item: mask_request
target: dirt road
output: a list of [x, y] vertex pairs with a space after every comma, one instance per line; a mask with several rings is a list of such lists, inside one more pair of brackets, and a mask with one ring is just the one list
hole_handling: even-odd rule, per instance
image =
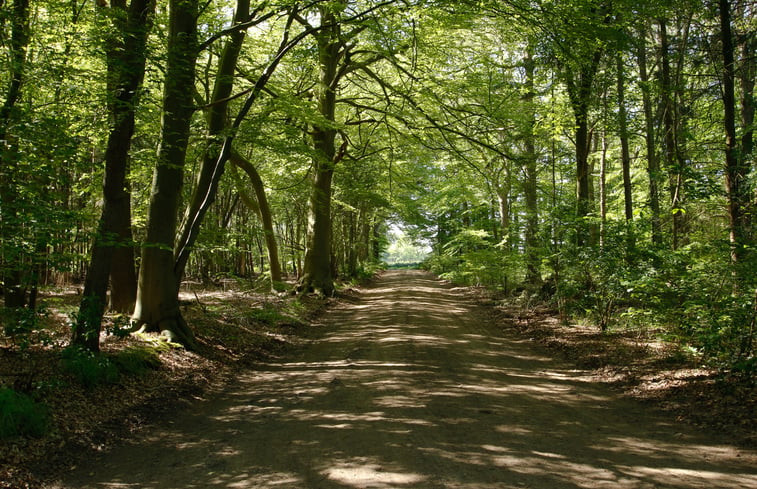
[[591, 383], [586, 375], [550, 358], [530, 343], [502, 336], [463, 293], [421, 272], [388, 272], [355, 301], [330, 312], [323, 322], [324, 336], [282, 361], [266, 365], [244, 376], [222, 394], [178, 415], [174, 422], [82, 466], [51, 487], [60, 488], [403, 488], [757, 488], [757, 454], [730, 447], [655, 413], [633, 401], [621, 399], [604, 386]]

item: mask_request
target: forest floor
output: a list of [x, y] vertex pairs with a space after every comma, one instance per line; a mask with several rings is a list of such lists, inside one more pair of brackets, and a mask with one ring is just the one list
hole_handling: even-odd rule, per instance
[[[197, 354], [174, 348], [161, 352], [162, 367], [145, 375], [88, 390], [60, 380], [46, 396], [56, 428], [42, 439], [18, 439], [0, 444], [0, 487], [84, 488], [89, 487], [387, 488], [604, 487], [752, 487], [757, 485], [755, 385], [702, 368], [644, 331], [598, 334], [595, 329], [561, 325], [547, 309], [494, 301], [477, 290], [451, 287], [420, 271], [388, 272], [362, 291], [343, 294], [338, 300], [293, 299], [227, 291], [184, 295], [185, 315], [197, 332], [201, 347]], [[34, 365], [35, 378], [53, 378], [55, 351], [39, 347], [23, 358], [11, 348], [0, 349], [0, 375]], [[112, 352], [140, 340], [110, 338], [103, 349]]]

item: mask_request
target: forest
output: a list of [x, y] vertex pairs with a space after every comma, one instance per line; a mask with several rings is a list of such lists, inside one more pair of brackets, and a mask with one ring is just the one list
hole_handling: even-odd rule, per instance
[[[41, 348], [96, 357], [107, 336], [157, 333], [191, 351], [197, 348], [195, 329], [182, 313], [180, 291], [241, 281], [272, 296], [332, 296], [352, 281], [368, 278], [387, 265], [414, 262], [451, 283], [488, 288], [501, 299], [549, 305], [563, 322], [581, 321], [603, 332], [626, 328], [649, 331], [710, 367], [753, 378], [757, 365], [757, 270], [754, 135], [757, 16], [751, 0], [303, 0], [1, 0], [0, 5], [0, 281], [3, 350], [19, 352]], [[77, 291], [76, 305], [69, 313], [70, 334], [64, 343], [53, 343], [45, 333], [46, 293], [63, 288]]]

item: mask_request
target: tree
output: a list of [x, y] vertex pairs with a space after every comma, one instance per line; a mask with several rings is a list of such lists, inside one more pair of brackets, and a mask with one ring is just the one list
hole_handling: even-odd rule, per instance
[[651, 217], [651, 240], [654, 245], [658, 246], [662, 245], [661, 212], [660, 207], [659, 186], [660, 170], [659, 159], [655, 139], [655, 118], [652, 103], [651, 81], [648, 74], [647, 51], [647, 36], [648, 26], [645, 22], [641, 22], [637, 42], [637, 61], [639, 68], [639, 78], [644, 118], [644, 133], [647, 163], [649, 206]]
[[[664, 166], [668, 173], [668, 185], [672, 217], [672, 245], [675, 250], [687, 242], [688, 227], [687, 204], [687, 181], [690, 171], [685, 153], [685, 128], [684, 81], [682, 74], [686, 50], [689, 38], [692, 13], [683, 13], [682, 26], [679, 30], [678, 41], [674, 47], [671, 42], [668, 27], [669, 20], [664, 16], [658, 20], [659, 30], [660, 88], [663, 107], [662, 127], [663, 145], [662, 151]], [[674, 68], [671, 57], [676, 54], [676, 64]]]
[[108, 71], [108, 110], [110, 114], [111, 124], [105, 155], [105, 172], [103, 188], [103, 207], [91, 255], [78, 315], [74, 325], [72, 342], [94, 351], [99, 349], [100, 329], [105, 306], [109, 275], [112, 283], [113, 308], [120, 312], [131, 312], [136, 299], [136, 276], [132, 241], [130, 193], [127, 177], [129, 166], [128, 161], [132, 138], [135, 128], [135, 111], [144, 77], [146, 61], [146, 45], [155, 7], [154, 0], [132, 0], [128, 6], [123, 2], [113, 2], [110, 8], [101, 5], [104, 16], [112, 21], [112, 31], [108, 32], [105, 42]]
[[11, 26], [9, 80], [5, 95], [5, 99], [0, 110], [0, 142], [3, 146], [0, 150], [0, 221], [3, 237], [10, 238], [11, 243], [3, 241], [2, 272], [2, 282], [5, 306], [11, 308], [23, 307], [26, 302], [26, 290], [22, 278], [22, 254], [18, 245], [11, 241], [16, 237], [20, 237], [20, 225], [17, 206], [19, 205], [17, 191], [17, 161], [19, 157], [14, 127], [21, 119], [19, 103], [21, 96], [21, 89], [26, 80], [27, 48], [30, 40], [29, 27], [29, 0], [13, 0]]
[[198, 53], [197, 22], [200, 3], [196, 0], [170, 0], [167, 47], [167, 55], [163, 96], [161, 142], [154, 172], [149, 209], [146, 240], [142, 248], [142, 259], [139, 276], [137, 299], [133, 319], [146, 330], [165, 332], [170, 338], [190, 347], [194, 346], [194, 336], [181, 315], [178, 299], [178, 286], [174, 269], [174, 255], [173, 248], [177, 226], [177, 215], [191, 120], [194, 110], [193, 98], [195, 78], [195, 63]]
[[723, 64], [722, 87], [724, 114], [725, 146], [725, 175], [730, 229], [731, 259], [736, 264], [743, 263], [748, 249], [752, 244], [748, 214], [750, 206], [751, 194], [748, 184], [748, 179], [751, 168], [745, 154], [750, 153], [749, 148], [739, 147], [739, 142], [736, 131], [736, 109], [735, 86], [736, 74], [735, 51], [731, 22], [731, 6], [729, 0], [719, 0], [718, 5], [720, 24], [720, 36]]
[[[337, 98], [342, 80], [353, 71], [362, 70], [375, 80], [377, 76], [371, 72], [369, 66], [386, 56], [369, 50], [357, 50], [358, 37], [369, 25], [359, 21], [383, 6], [393, 3], [389, 1], [366, 7], [364, 11], [351, 16], [345, 15], [348, 3], [325, 2], [317, 6], [320, 28], [314, 28], [306, 19], [299, 17], [300, 22], [313, 32], [318, 59], [318, 79], [315, 91], [315, 101], [320, 119], [311, 125], [310, 134], [313, 150], [312, 186], [310, 191], [308, 215], [307, 244], [303, 272], [298, 288], [302, 292], [315, 292], [330, 296], [334, 291], [332, 260], [332, 183], [336, 165], [344, 158], [347, 152], [349, 141], [337, 122]], [[336, 142], [338, 133], [343, 141], [337, 149]], [[342, 28], [352, 25], [352, 29], [346, 32]]]
[[[201, 222], [215, 198], [216, 189], [226, 161], [220, 159], [224, 137], [224, 131], [228, 129], [228, 113], [230, 100], [234, 86], [235, 72], [247, 30], [238, 28], [231, 33], [220, 55], [211, 98], [206, 104], [207, 134], [207, 143], [196, 184], [186, 210], [177, 243], [175, 271], [177, 283], [177, 288], [182, 279], [189, 254]], [[250, 25], [250, 0], [238, 0], [232, 25], [236, 27]]]
[[243, 29], [266, 20], [272, 16], [273, 12], [247, 20], [249, 8], [248, 0], [244, 0], [238, 5], [237, 22], [230, 30], [233, 37], [225, 47], [220, 62], [213, 94], [213, 99], [209, 105], [208, 117], [209, 125], [209, 144], [204, 157], [197, 185], [186, 213], [181, 233], [176, 244], [174, 272], [176, 276], [177, 292], [188, 259], [206, 213], [214, 201], [220, 180], [225, 170], [226, 162], [232, 157], [234, 140], [240, 127], [285, 55], [313, 31], [309, 29], [290, 38], [290, 29], [294, 18], [300, 14], [296, 2], [290, 9], [277, 52], [265, 66], [252, 87], [247, 92], [247, 97], [230, 126], [226, 118], [226, 111], [233, 86], [234, 73], [244, 38]]
[[526, 55], [524, 59], [525, 79], [525, 91], [524, 100], [527, 119], [524, 131], [524, 148], [525, 168], [524, 190], [526, 205], [525, 249], [526, 259], [526, 282], [536, 287], [541, 283], [540, 258], [538, 238], [539, 228], [539, 216], [537, 188], [538, 184], [537, 155], [535, 138], [536, 112], [535, 98], [536, 94], [535, 85], [535, 63], [532, 57], [532, 45], [529, 45], [526, 49]]
[[[268, 255], [270, 270], [270, 275], [272, 288], [276, 288], [278, 283], [282, 281], [281, 268], [279, 258], [278, 247], [271, 210], [263, 181], [255, 166], [236, 151], [232, 151], [231, 156], [231, 162], [246, 173], [253, 188], [255, 198], [247, 196], [243, 197], [248, 206], [259, 216], [263, 227]], [[240, 188], [240, 193], [244, 196], [244, 190]]]

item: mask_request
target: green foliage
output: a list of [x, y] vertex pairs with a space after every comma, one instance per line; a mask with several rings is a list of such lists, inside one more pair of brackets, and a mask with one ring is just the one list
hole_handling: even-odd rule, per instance
[[417, 245], [411, 238], [402, 233], [400, 234], [391, 234], [389, 244], [383, 256], [383, 260], [390, 266], [413, 264], [417, 265], [424, 261], [428, 256], [428, 252], [427, 247]]
[[284, 321], [286, 318], [279, 310], [274, 307], [270, 305], [264, 305], [262, 308], [253, 310], [249, 314], [250, 318], [258, 322], [261, 322], [266, 324], [273, 325], [280, 321]]
[[360, 265], [350, 279], [350, 283], [357, 285], [359, 285], [376, 277], [378, 273], [385, 269], [384, 263], [367, 262]]
[[272, 290], [276, 292], [284, 292], [288, 290], [289, 288], [288, 284], [284, 282], [278, 281], [273, 281], [271, 285]]
[[709, 362], [722, 367], [753, 362], [755, 342], [754, 322], [756, 313], [753, 293], [744, 293], [743, 290], [754, 291], [754, 283], [739, 283], [728, 256], [728, 243], [719, 244], [715, 243], [704, 244], [694, 243], [673, 253], [667, 253], [660, 257], [664, 266], [659, 277], [665, 282], [650, 283], [645, 281], [645, 291], [636, 291], [641, 298], [656, 306], [661, 319], [667, 323], [669, 336], [694, 348]]
[[114, 355], [113, 362], [121, 373], [138, 376], [144, 374], [149, 371], [158, 369], [161, 365], [161, 361], [156, 349], [148, 346], [133, 346], [120, 351]]
[[128, 315], [118, 314], [112, 318], [112, 319], [105, 327], [106, 332], [111, 335], [121, 338], [129, 336], [134, 328], [130, 318]]
[[433, 255], [424, 263], [424, 267], [443, 278], [452, 282], [467, 285], [486, 286], [506, 290], [510, 288], [510, 282], [516, 275], [522, 259], [516, 254], [507, 252], [502, 244], [492, 244], [490, 233], [476, 229], [464, 229], [452, 237], [445, 245], [442, 253]]
[[63, 371], [67, 373], [86, 388], [90, 389], [99, 385], [117, 382], [119, 377], [119, 369], [110, 358], [103, 354], [95, 353], [83, 348], [75, 346], [71, 346], [63, 350], [61, 357]]
[[553, 298], [563, 309], [562, 313], [572, 316], [584, 317], [604, 331], [608, 330], [617, 319], [617, 312], [620, 307], [628, 304], [629, 292], [632, 283], [644, 267], [637, 258], [629, 255], [626, 231], [618, 227], [606, 236], [603, 248], [567, 246], [561, 250], [559, 260], [564, 271]]
[[105, 384], [112, 384], [117, 382], [122, 374], [129, 375], [142, 375], [150, 370], [158, 369], [161, 363], [158, 353], [159, 349], [151, 346], [135, 346], [129, 347], [111, 356], [100, 353], [94, 353], [84, 348], [72, 346], [63, 350], [61, 357], [63, 371], [67, 373], [86, 388], [90, 389]]
[[48, 431], [49, 419], [46, 407], [36, 402], [26, 395], [7, 388], [0, 388], [0, 439], [26, 435], [38, 437], [43, 435]]
[[634, 327], [660, 329], [667, 340], [682, 344], [692, 353], [708, 364], [720, 367], [747, 370], [754, 367], [755, 321], [754, 295], [741, 293], [739, 289], [753, 290], [754, 284], [739, 284], [727, 251], [728, 245], [693, 243], [674, 252], [651, 248], [627, 249], [622, 232], [615, 233], [603, 250], [586, 247], [574, 251], [563, 250], [561, 261], [564, 271], [554, 299], [566, 307], [566, 313], [574, 317], [584, 317], [604, 331], [616, 323]]
[[46, 331], [40, 322], [40, 320], [48, 316], [50, 312], [44, 307], [40, 307], [35, 310], [27, 308], [14, 308], [10, 309], [6, 308], [0, 309], [0, 323], [3, 327], [3, 333], [19, 348], [23, 350], [33, 345], [37, 344], [48, 345], [52, 340], [50, 334]]

